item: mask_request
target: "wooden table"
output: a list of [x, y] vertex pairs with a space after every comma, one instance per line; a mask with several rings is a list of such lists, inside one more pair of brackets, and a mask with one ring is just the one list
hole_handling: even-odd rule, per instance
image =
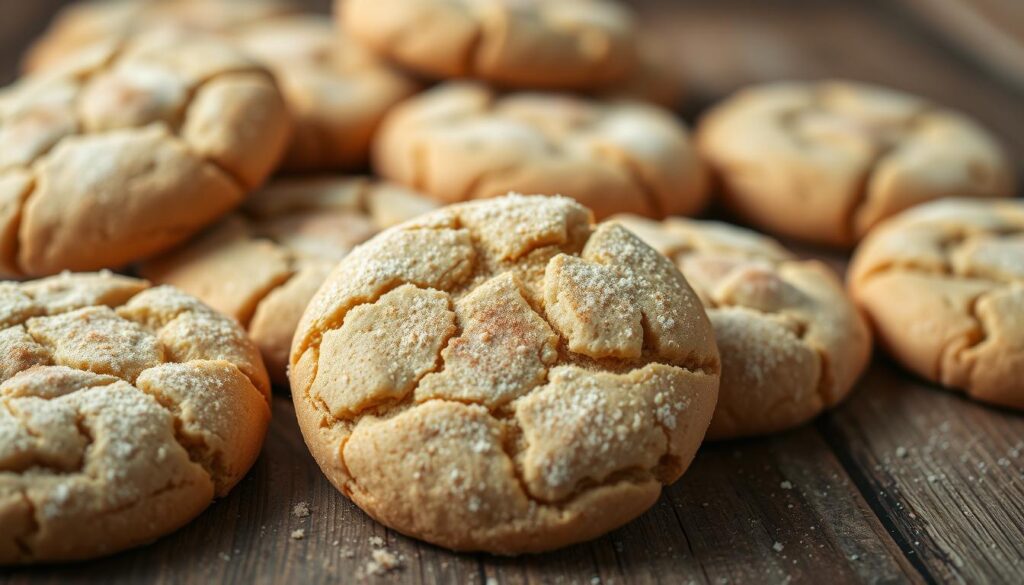
[[[681, 481], [667, 489], [655, 507], [635, 522], [598, 540], [549, 554], [510, 559], [481, 555], [459, 555], [398, 535], [371, 520], [328, 485], [304, 447], [289, 399], [281, 394], [274, 401], [274, 420], [262, 458], [235, 491], [186, 528], [150, 546], [91, 563], [0, 571], [0, 580], [12, 583], [93, 581], [107, 583], [315, 583], [364, 581], [387, 583], [785, 583], [1024, 582], [1024, 416], [983, 407], [915, 380], [880, 356], [847, 403], [804, 428], [770, 438], [707, 445]], [[1024, 161], [1024, 98], [1012, 84], [990, 75], [967, 55], [956, 52], [900, 8], [874, 1], [768, 2], [730, 0], [692, 3], [663, 1], [638, 3], [645, 23], [674, 47], [691, 83], [691, 97], [684, 111], [691, 120], [708, 101], [747, 82], [777, 78], [843, 76], [881, 82], [926, 95], [974, 114], [1004, 138], [1019, 167]], [[19, 50], [42, 25], [59, 0], [0, 0], [0, 78], [10, 80]], [[381, 545], [401, 558], [401, 568], [379, 576], [365, 574], [373, 550]], [[842, 270], [846, 258], [833, 254], [813, 252]], [[309, 504], [312, 514], [298, 518], [292, 510], [299, 503]]]

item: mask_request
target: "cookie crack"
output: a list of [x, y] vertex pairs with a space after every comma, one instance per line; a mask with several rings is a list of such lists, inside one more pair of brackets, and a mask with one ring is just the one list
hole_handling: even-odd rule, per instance
[[29, 496], [26, 490], [22, 488], [19, 493], [23, 503], [28, 511], [29, 524], [26, 530], [21, 534], [13, 536], [13, 541], [18, 548], [24, 559], [33, 559], [35, 556], [34, 546], [31, 542], [39, 533], [41, 529], [41, 525], [38, 508], [35, 503]]

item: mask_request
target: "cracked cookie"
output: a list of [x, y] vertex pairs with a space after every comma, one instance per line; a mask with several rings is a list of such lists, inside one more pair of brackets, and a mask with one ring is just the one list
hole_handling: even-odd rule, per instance
[[498, 196], [511, 191], [558, 194], [572, 197], [593, 210], [599, 218], [618, 213], [632, 213], [649, 216], [696, 213], [707, 199], [707, 177], [684, 126], [664, 109], [638, 102], [592, 99], [559, 94], [522, 92], [502, 95], [478, 83], [458, 82], [445, 84], [414, 97], [395, 108], [385, 120], [374, 144], [374, 166], [381, 175], [448, 203]]
[[607, 0], [338, 0], [335, 7], [339, 26], [381, 55], [406, 68], [435, 79], [472, 78], [509, 88], [558, 89], [592, 89], [624, 79], [634, 66], [637, 33], [631, 12], [621, 4]]
[[0, 497], [0, 565], [95, 558], [149, 542], [182, 527], [205, 509], [215, 497], [224, 497], [254, 464], [270, 420], [269, 381], [259, 354], [236, 323], [172, 287], [151, 288], [145, 281], [103, 273], [68, 274], [22, 283], [0, 282]]
[[717, 177], [725, 205], [746, 222], [777, 234], [820, 244], [851, 247], [878, 222], [914, 205], [944, 197], [1010, 197], [1014, 190], [1013, 171], [1001, 147], [986, 130], [967, 117], [914, 96], [871, 85], [843, 81], [775, 83], [746, 89], [712, 109], [698, 124], [697, 146]]
[[966, 199], [950, 199], [921, 206], [890, 219], [873, 230], [857, 250], [850, 269], [849, 286], [854, 299], [868, 315], [881, 345], [904, 367], [931, 381], [958, 390], [979, 401], [1024, 410], [1024, 262], [1024, 204], [1019, 201], [982, 201]]
[[437, 204], [401, 187], [369, 179], [351, 178], [307, 178], [277, 179], [252, 195], [238, 211], [187, 244], [139, 266], [139, 274], [156, 283], [174, 285], [241, 323], [261, 351], [274, 383], [287, 387], [288, 352], [296, 326], [305, 307], [333, 267], [356, 246], [382, 230], [434, 209]]
[[871, 348], [870, 331], [832, 270], [818, 261], [801, 261], [770, 238], [723, 223], [675, 219], [655, 222], [630, 215], [613, 218], [676, 263], [702, 300], [715, 331], [722, 365], [719, 399], [708, 433], [708, 439], [726, 439], [767, 434], [797, 427], [845, 399], [869, 361]]
[[720, 371], [713, 331], [697, 296], [670, 262], [618, 224], [593, 225], [590, 212], [566, 197], [512, 196], [451, 206], [390, 229], [354, 251], [337, 266], [304, 313], [292, 345], [290, 376], [299, 425], [315, 458], [333, 484], [378, 521], [401, 532], [448, 548], [510, 554], [548, 550], [599, 536], [640, 515], [686, 470], [703, 438], [715, 406]]
[[236, 206], [250, 190], [260, 185], [278, 163], [288, 139], [291, 125], [280, 94], [269, 73], [223, 43], [207, 38], [154, 35], [115, 45], [95, 46], [55, 70], [28, 77], [0, 93], [0, 275], [11, 277], [38, 276], [66, 271], [117, 267], [173, 246]]

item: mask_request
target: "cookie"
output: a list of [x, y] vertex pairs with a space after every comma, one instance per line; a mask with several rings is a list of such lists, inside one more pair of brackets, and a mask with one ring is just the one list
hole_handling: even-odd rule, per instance
[[967, 199], [950, 199], [909, 210], [876, 227], [857, 250], [850, 270], [849, 285], [853, 297], [868, 315], [880, 343], [897, 362], [924, 378], [948, 388], [964, 391], [969, 397], [987, 403], [1024, 410], [1024, 262], [1024, 204], [1020, 201], [983, 201]]
[[419, 89], [417, 84], [381, 61], [370, 52], [335, 29], [327, 16], [303, 15], [269, 19], [242, 28], [230, 37], [245, 51], [270, 67], [280, 84], [295, 124], [295, 132], [283, 165], [284, 169], [298, 171], [363, 168], [368, 162], [371, 139], [388, 110]]
[[333, 267], [351, 250], [380, 231], [435, 208], [437, 204], [401, 187], [361, 178], [297, 178], [276, 180], [252, 196], [242, 208], [191, 242], [139, 266], [139, 273], [155, 283], [174, 285], [242, 323], [262, 353], [274, 383], [287, 388], [286, 370], [291, 339], [303, 310]]
[[180, 30], [214, 33], [229, 33], [241, 27], [268, 19], [298, 12], [298, 6], [285, 0], [89, 0], [76, 2], [62, 9], [48, 29], [32, 46], [23, 60], [23, 71], [34, 72], [55, 67], [84, 49], [98, 42], [117, 42], [138, 33], [174, 30]]
[[713, 108], [698, 124], [698, 148], [717, 176], [725, 203], [741, 220], [768, 231], [810, 242], [843, 247], [851, 247], [880, 221], [914, 205], [944, 197], [1008, 197], [1014, 193], [1013, 171], [997, 140], [969, 118], [918, 97], [875, 86], [844, 81], [776, 83], [748, 88]]
[[0, 518], [0, 565], [95, 558], [147, 543], [180, 528], [202, 512], [215, 497], [224, 497], [252, 466], [260, 450], [270, 420], [269, 381], [258, 352], [234, 322], [172, 287], [151, 287], [145, 281], [103, 273], [81, 273], [22, 283], [0, 282]]
[[638, 45], [637, 61], [631, 73], [622, 80], [589, 93], [601, 99], [629, 99], [647, 102], [672, 110], [680, 108], [686, 95], [684, 78], [681, 70], [676, 65], [676, 59], [667, 45], [659, 42], [654, 38], [643, 38]]
[[0, 93], [0, 276], [19, 277], [116, 267], [171, 247], [233, 208], [274, 169], [289, 139], [290, 123], [281, 95], [269, 73], [231, 48], [210, 38], [152, 35], [129, 42], [93, 47], [55, 70], [28, 77]]
[[622, 80], [630, 73], [635, 61], [637, 31], [630, 11], [619, 3], [607, 0], [338, 0], [335, 7], [339, 26], [382, 56], [421, 75], [436, 79], [471, 78], [508, 88], [547, 89], [592, 89]]
[[768, 434], [796, 428], [845, 399], [869, 361], [872, 343], [868, 327], [831, 269], [818, 261], [801, 261], [773, 240], [750, 231], [719, 222], [670, 219], [658, 223], [632, 215], [613, 218], [672, 260], [678, 266], [703, 302], [716, 334], [722, 366], [719, 400], [707, 435], [709, 439], [728, 439]]
[[374, 160], [377, 173], [448, 203], [498, 196], [510, 191], [559, 194], [574, 198], [603, 218], [619, 212], [652, 216], [695, 213], [707, 200], [707, 176], [683, 125], [663, 109], [633, 101], [607, 101], [549, 93], [516, 93], [503, 95], [476, 83], [458, 82], [438, 86], [399, 105], [387, 116], [374, 143]]
[[300, 427], [315, 458], [333, 484], [378, 521], [405, 534], [453, 549], [510, 554], [548, 550], [596, 537], [638, 516], [656, 501], [663, 486], [674, 482], [689, 465], [709, 425], [717, 396], [719, 365], [712, 328], [697, 297], [671, 263], [618, 224], [592, 225], [589, 211], [565, 197], [512, 196], [451, 206], [386, 231], [346, 257], [331, 274], [302, 317], [292, 347], [290, 377]]

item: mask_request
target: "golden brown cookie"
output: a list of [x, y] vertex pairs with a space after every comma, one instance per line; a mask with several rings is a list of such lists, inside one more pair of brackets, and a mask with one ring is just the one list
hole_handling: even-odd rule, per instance
[[21, 277], [119, 266], [171, 247], [236, 206], [247, 192], [261, 184], [279, 161], [289, 138], [290, 122], [280, 94], [270, 74], [231, 48], [210, 38], [151, 35], [123, 43], [96, 45], [54, 70], [28, 77], [0, 93], [0, 275]]
[[868, 314], [880, 343], [899, 363], [930, 381], [965, 392], [969, 397], [988, 403], [1024, 410], [1024, 279], [1024, 204], [1020, 201], [982, 201], [966, 199], [953, 199], [924, 205], [894, 217], [872, 231], [858, 249], [850, 269], [850, 289], [855, 300]]
[[715, 331], [722, 363], [722, 373], [718, 404], [708, 434], [708, 439], [725, 439], [768, 434], [796, 427], [843, 401], [868, 363], [871, 351], [870, 330], [847, 296], [842, 285], [831, 269], [817, 261], [801, 261], [773, 240], [742, 228], [716, 222], [672, 218], [659, 223], [631, 215], [613, 218], [672, 260], [687, 278], [703, 302]]
[[418, 89], [417, 84], [381, 61], [370, 52], [335, 29], [327, 16], [302, 15], [269, 19], [243, 27], [230, 36], [242, 49], [270, 67], [280, 84], [295, 123], [295, 133], [283, 166], [289, 170], [357, 169], [367, 165], [372, 137], [387, 111]]
[[260, 350], [275, 383], [286, 387], [289, 345], [302, 312], [331, 269], [354, 248], [381, 230], [436, 208], [436, 203], [398, 186], [366, 179], [341, 177], [277, 179], [248, 199], [242, 208], [191, 242], [139, 267], [140, 274], [156, 283], [176, 286], [243, 324]]
[[411, 70], [435, 79], [474, 78], [505, 87], [540, 89], [585, 89], [603, 86], [624, 79], [630, 72], [635, 60], [636, 29], [631, 12], [624, 5], [608, 0], [337, 0], [336, 5], [339, 26], [381, 55]]
[[304, 313], [293, 342], [290, 374], [297, 415], [307, 443], [329, 480], [373, 517], [400, 532], [456, 550], [481, 550], [504, 554], [547, 550], [596, 537], [638, 516], [656, 501], [663, 486], [674, 482], [690, 464], [711, 419], [718, 389], [719, 365], [712, 329], [696, 295], [669, 261], [617, 224], [592, 225], [589, 211], [565, 197], [512, 196], [448, 207], [386, 231], [341, 261]]
[[409, 99], [389, 113], [374, 143], [375, 169], [384, 176], [448, 203], [503, 195], [510, 191], [559, 194], [571, 197], [593, 210], [599, 218], [622, 212], [653, 216], [694, 213], [707, 202], [707, 177], [683, 124], [662, 108], [630, 101], [607, 101], [549, 93], [517, 93], [502, 95], [476, 83], [448, 83]]
[[270, 420], [269, 382], [258, 352], [236, 323], [172, 287], [151, 288], [145, 281], [103, 273], [68, 274], [24, 283], [0, 282], [0, 509], [0, 565], [95, 558], [149, 542], [182, 527], [205, 509], [215, 497], [224, 497], [255, 462]]
[[914, 205], [944, 197], [1007, 197], [1013, 195], [1013, 171], [998, 142], [984, 129], [968, 118], [918, 97], [875, 86], [844, 81], [776, 83], [748, 88], [713, 108], [698, 124], [698, 147], [718, 178], [726, 205], [746, 222], [775, 233], [816, 243], [847, 247], [852, 246], [880, 221]]
[[60, 11], [44, 35], [33, 44], [23, 61], [23, 69], [29, 73], [52, 68], [89, 46], [99, 42], [116, 42], [143, 32], [190, 31], [221, 34], [230, 33], [242, 27], [276, 17], [298, 12], [298, 8], [294, 3], [283, 0], [87, 0], [72, 3]]

